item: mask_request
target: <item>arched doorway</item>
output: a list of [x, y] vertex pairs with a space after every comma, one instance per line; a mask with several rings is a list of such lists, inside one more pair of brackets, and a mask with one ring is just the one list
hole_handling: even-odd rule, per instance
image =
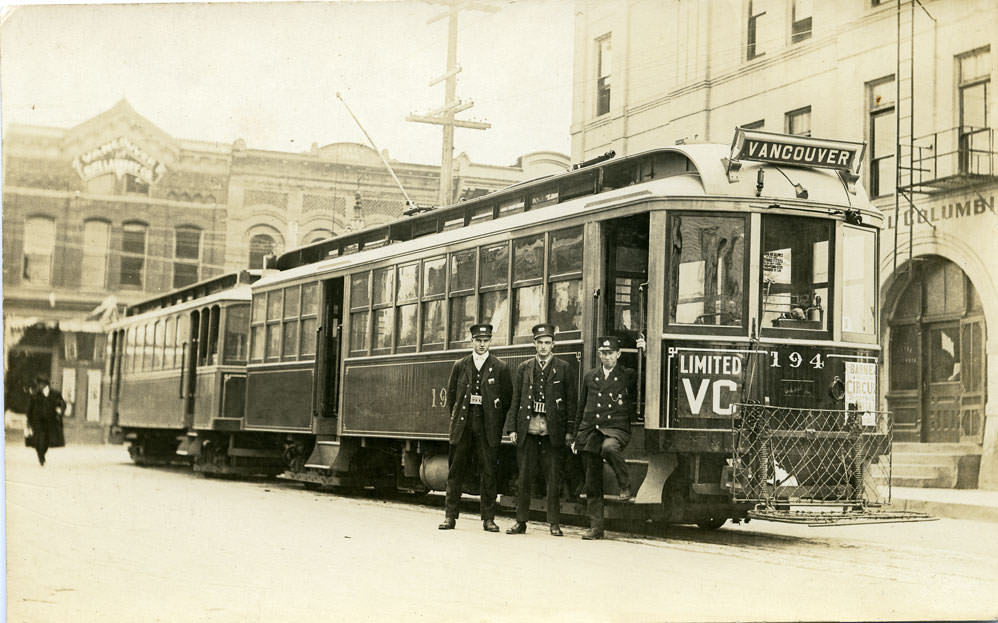
[[887, 385], [887, 403], [895, 418], [895, 441], [939, 443], [982, 443], [986, 389], [985, 351], [986, 329], [981, 299], [970, 280], [958, 265], [940, 256], [925, 256], [913, 260], [910, 272], [904, 266], [898, 269], [899, 278], [886, 299], [894, 304], [888, 320]]

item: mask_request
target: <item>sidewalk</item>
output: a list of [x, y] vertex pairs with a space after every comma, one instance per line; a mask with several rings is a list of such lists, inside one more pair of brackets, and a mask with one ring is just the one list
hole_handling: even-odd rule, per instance
[[998, 491], [971, 489], [948, 489], [893, 487], [891, 508], [927, 513], [935, 517], [998, 522]]

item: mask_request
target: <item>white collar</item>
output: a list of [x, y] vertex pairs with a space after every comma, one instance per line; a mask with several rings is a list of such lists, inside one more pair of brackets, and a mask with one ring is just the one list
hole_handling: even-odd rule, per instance
[[605, 367], [601, 366], [604, 378], [608, 378], [615, 368], [606, 369]]
[[480, 370], [490, 354], [487, 351], [484, 355], [480, 355], [473, 351], [472, 353], [473, 359], [476, 369]]

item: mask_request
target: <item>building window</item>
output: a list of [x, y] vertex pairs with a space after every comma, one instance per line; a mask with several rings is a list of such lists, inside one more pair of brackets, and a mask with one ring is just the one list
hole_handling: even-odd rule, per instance
[[596, 114], [599, 116], [608, 113], [610, 109], [611, 79], [612, 61], [611, 37], [607, 35], [597, 40], [597, 106]]
[[266, 234], [258, 234], [251, 237], [249, 246], [250, 250], [248, 267], [251, 269], [259, 269], [264, 267], [264, 258], [274, 252], [276, 244], [274, 238]]
[[793, 0], [792, 9], [791, 43], [795, 44], [808, 39], [812, 37], [812, 0]]
[[104, 289], [106, 285], [106, 277], [110, 235], [110, 226], [108, 222], [97, 220], [89, 220], [84, 223], [82, 276], [81, 285], [85, 287]]
[[761, 18], [766, 15], [766, 11], [761, 7], [762, 3], [757, 0], [750, 0], [748, 7], [747, 41], [746, 54], [748, 61], [760, 56], [765, 53], [759, 41], [759, 36], [761, 32]]
[[23, 280], [32, 284], [47, 285], [51, 284], [54, 251], [55, 245], [55, 220], [47, 217], [31, 217], [25, 222], [24, 241]]
[[142, 287], [144, 275], [144, 264], [146, 249], [146, 225], [134, 223], [127, 223], [123, 226], [121, 264], [119, 280], [121, 286]]
[[811, 136], [811, 107], [807, 106], [787, 113], [785, 117], [786, 134], [801, 136]]
[[989, 47], [983, 47], [958, 58], [959, 68], [959, 106], [960, 122], [959, 137], [960, 173], [965, 174], [986, 174], [991, 172], [991, 151], [988, 113], [989, 101], [991, 62]]
[[199, 277], [201, 230], [193, 227], [177, 227], [175, 231], [175, 245], [173, 279], [173, 288], [180, 288], [197, 282]]
[[893, 194], [895, 177], [895, 152], [896, 148], [895, 131], [895, 83], [892, 76], [869, 84], [867, 88], [869, 116], [869, 142], [871, 151], [870, 162], [869, 193], [871, 197], [876, 197]]

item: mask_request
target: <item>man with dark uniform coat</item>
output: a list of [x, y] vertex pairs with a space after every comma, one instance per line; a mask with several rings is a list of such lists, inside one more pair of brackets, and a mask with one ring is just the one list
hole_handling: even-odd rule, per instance
[[448, 382], [446, 406], [451, 415], [449, 431], [449, 464], [446, 490], [445, 521], [438, 526], [442, 530], [454, 529], [458, 515], [463, 482], [473, 456], [477, 456], [480, 473], [480, 510], [484, 530], [497, 533], [500, 528], [494, 523], [497, 490], [496, 477], [498, 450], [502, 435], [502, 429], [511, 396], [511, 383], [508, 365], [489, 353], [493, 327], [489, 324], [475, 324], [470, 328], [474, 351], [454, 363]]
[[565, 448], [574, 441], [577, 392], [577, 383], [568, 363], [553, 356], [555, 328], [552, 324], [538, 324], [531, 329], [537, 356], [519, 364], [513, 377], [513, 391], [511, 405], [506, 417], [505, 430], [517, 446], [518, 488], [516, 523], [507, 530], [507, 534], [524, 534], [529, 516], [531, 489], [539, 463], [543, 465], [546, 488], [547, 518], [552, 536], [563, 536], [560, 526], [560, 495]]
[[[573, 451], [582, 450], [585, 469], [585, 489], [590, 527], [581, 538], [588, 540], [603, 538], [603, 524], [604, 496], [603, 489], [603, 459], [612, 467], [619, 485], [621, 501], [631, 501], [633, 497], [627, 466], [622, 451], [631, 438], [630, 423], [635, 414], [634, 396], [636, 389], [636, 377], [633, 371], [618, 364], [620, 353], [619, 337], [610, 336], [598, 338], [598, 352], [601, 364], [584, 373], [578, 403], [579, 412], [576, 439], [572, 447]], [[644, 339], [638, 339], [638, 349], [644, 349]]]
[[32, 439], [40, 466], [44, 466], [47, 450], [51, 447], [60, 447], [64, 445], [64, 440], [62, 428], [62, 417], [65, 410], [66, 404], [60, 392], [50, 387], [48, 376], [39, 375], [36, 380], [36, 389], [31, 396], [27, 412], [27, 420], [32, 432]]

